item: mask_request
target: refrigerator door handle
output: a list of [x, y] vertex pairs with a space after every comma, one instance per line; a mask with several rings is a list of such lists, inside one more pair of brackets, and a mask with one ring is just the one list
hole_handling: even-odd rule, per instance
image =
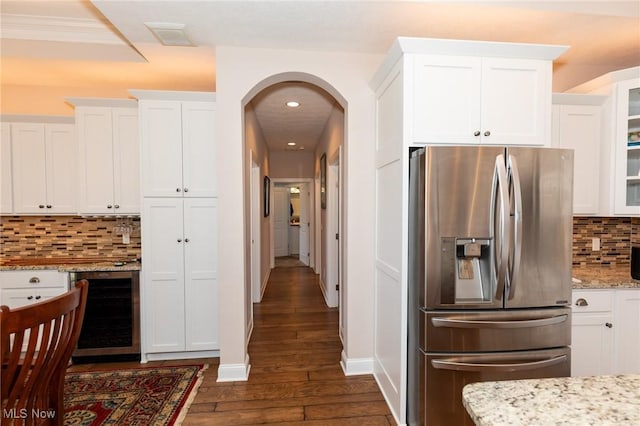
[[435, 359], [431, 360], [432, 366], [437, 369], [447, 370], [480, 372], [482, 371], [489, 372], [507, 372], [533, 370], [551, 366], [567, 361], [567, 355], [562, 355], [553, 358], [536, 361], [520, 363], [476, 363], [452, 361], [440, 360]]
[[480, 320], [472, 320], [432, 317], [432, 324], [436, 327], [461, 328], [477, 329], [481, 328], [502, 329], [525, 328], [539, 327], [557, 324], [567, 321], [568, 315], [564, 314], [548, 318], [528, 320], [495, 321], [491, 320], [486, 321]]
[[[510, 228], [507, 224], [507, 220], [509, 213], [509, 197], [507, 175], [504, 155], [500, 154], [496, 158], [494, 172], [491, 212], [492, 221], [491, 228], [493, 239], [494, 260], [497, 273], [497, 278], [495, 299], [499, 301], [503, 297], [507, 272], [509, 250], [507, 245], [511, 242], [510, 233]], [[495, 226], [499, 219], [499, 234], [496, 234]], [[499, 202], [499, 211], [496, 211], [496, 206], [498, 200]]]
[[521, 262], [522, 238], [522, 193], [518, 165], [516, 159], [513, 155], [509, 155], [507, 166], [510, 180], [512, 185], [514, 198], [513, 200], [513, 221], [514, 225], [513, 230], [513, 244], [510, 249], [513, 250], [512, 264], [510, 265], [509, 280], [508, 299], [511, 300], [515, 295], [516, 286]]

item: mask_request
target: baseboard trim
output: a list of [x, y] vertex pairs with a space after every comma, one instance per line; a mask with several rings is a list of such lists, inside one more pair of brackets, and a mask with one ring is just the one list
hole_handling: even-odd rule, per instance
[[250, 366], [249, 361], [249, 356], [247, 355], [244, 364], [220, 364], [218, 368], [218, 375], [217, 382], [247, 381], [249, 376]]
[[182, 359], [189, 360], [187, 359], [210, 358], [216, 358], [220, 356], [220, 350], [213, 350], [211, 351], [201, 351], [179, 352], [150, 353], [141, 354], [141, 363], [146, 363], [150, 361], [181, 360]]
[[340, 364], [346, 376], [360, 375], [373, 374], [374, 368], [374, 362], [372, 358], [347, 358], [345, 353], [346, 352], [342, 351]]
[[265, 293], [269, 278], [270, 278], [271, 270], [271, 268], [266, 275], [261, 285], [260, 301], [261, 301]]

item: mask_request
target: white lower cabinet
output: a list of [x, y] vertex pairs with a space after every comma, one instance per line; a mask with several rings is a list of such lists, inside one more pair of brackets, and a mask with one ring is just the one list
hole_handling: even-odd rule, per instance
[[614, 318], [615, 320], [615, 358], [614, 362], [616, 374], [628, 374], [632, 373], [636, 374], [640, 373], [640, 289], [627, 289], [623, 290], [616, 290]]
[[640, 289], [616, 289], [612, 290], [573, 290], [572, 301], [572, 376], [640, 373]]
[[613, 307], [614, 295], [612, 290], [582, 290], [572, 292], [572, 333], [571, 372], [572, 376], [579, 376], [611, 374], [613, 365], [613, 348], [614, 340], [613, 321]]
[[20, 270], [18, 271], [2, 271], [0, 274], [0, 305], [6, 305], [12, 308], [16, 308], [34, 303], [40, 302], [64, 293], [68, 290], [68, 273], [55, 270]]
[[172, 354], [177, 357], [176, 353], [219, 350], [217, 263], [217, 198], [145, 198], [143, 202], [142, 225], [143, 284], [141, 297], [144, 318], [143, 333], [143, 351], [147, 354]]

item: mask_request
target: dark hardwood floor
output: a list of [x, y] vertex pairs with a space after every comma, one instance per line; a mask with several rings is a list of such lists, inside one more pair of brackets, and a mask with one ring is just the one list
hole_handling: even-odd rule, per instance
[[[339, 364], [342, 347], [338, 334], [338, 310], [327, 308], [317, 282], [317, 276], [308, 267], [278, 268], [273, 269], [262, 303], [254, 305], [254, 328], [249, 347], [251, 368], [249, 380], [245, 382], [217, 383], [218, 359], [195, 360], [209, 364], [202, 384], [182, 425], [300, 424], [319, 425], [392, 425], [396, 424], [372, 375], [345, 377]], [[165, 361], [164, 365], [185, 363], [185, 361]], [[147, 366], [160, 364], [149, 362]]]

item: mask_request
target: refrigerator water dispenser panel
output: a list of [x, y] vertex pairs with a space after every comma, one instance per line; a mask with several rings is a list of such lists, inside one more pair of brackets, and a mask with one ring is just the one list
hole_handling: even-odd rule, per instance
[[442, 267], [441, 286], [442, 303], [455, 305], [474, 304], [492, 302], [493, 292], [491, 248], [491, 239], [465, 238], [461, 239], [451, 238], [442, 238], [441, 242], [442, 246], [441, 267]]

